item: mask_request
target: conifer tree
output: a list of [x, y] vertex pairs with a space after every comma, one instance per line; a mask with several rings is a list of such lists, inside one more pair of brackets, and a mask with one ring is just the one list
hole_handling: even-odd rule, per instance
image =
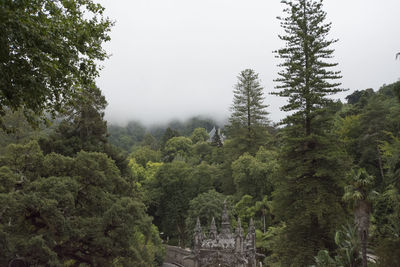
[[280, 178], [277, 182], [273, 200], [277, 218], [285, 222], [285, 227], [282, 233], [278, 236], [281, 246], [275, 250], [282, 266], [307, 266], [314, 263], [314, 257], [320, 249], [334, 250], [335, 245], [332, 241], [332, 237], [344, 218], [344, 211], [340, 202], [343, 191], [341, 184], [347, 167], [346, 162], [346, 156], [342, 149], [332, 128], [334, 114], [338, 107], [328, 96], [343, 90], [337, 87], [341, 84], [331, 81], [340, 78], [340, 72], [330, 70], [338, 64], [332, 63], [330, 59], [334, 51], [330, 46], [337, 40], [326, 39], [332, 24], [325, 22], [326, 13], [322, 9], [322, 1], [306, 0], [282, 1], [287, 7], [283, 10], [287, 16], [279, 19], [286, 34], [278, 37], [285, 42], [285, 47], [276, 51], [277, 55], [283, 61], [277, 82], [279, 82], [277, 95], [288, 98], [288, 104], [283, 106], [282, 110], [292, 112], [281, 122], [286, 125], [283, 131], [283, 145], [280, 158]]
[[240, 149], [240, 154], [247, 152], [254, 154], [258, 151], [259, 146], [264, 145], [267, 138], [266, 128], [269, 122], [267, 118], [268, 112], [264, 109], [269, 107], [263, 103], [263, 88], [260, 83], [258, 76], [252, 69], [245, 69], [238, 76], [238, 82], [235, 86], [233, 104], [231, 108], [232, 113], [229, 119], [229, 125], [226, 127], [229, 138], [235, 140], [238, 148], [240, 145], [244, 146]]
[[219, 132], [221, 131], [218, 129], [217, 128], [213, 137], [212, 136], [211, 145], [213, 146], [220, 147], [224, 146], [223, 145]]
[[283, 69], [277, 74], [281, 77], [275, 80], [280, 83], [276, 88], [281, 90], [274, 94], [288, 98], [288, 104], [281, 108], [285, 111], [296, 111], [291, 115], [287, 116], [283, 123], [303, 123], [306, 135], [312, 134], [312, 122], [322, 108], [333, 101], [326, 97], [344, 90], [337, 87], [341, 84], [328, 81], [341, 78], [340, 71], [334, 71], [327, 69], [338, 65], [329, 61], [334, 51], [330, 46], [337, 41], [336, 39], [328, 40], [327, 37], [331, 27], [331, 23], [325, 23], [326, 13], [322, 9], [322, 0], [298, 0], [294, 1], [283, 1], [281, 2], [289, 6], [283, 11], [289, 15], [284, 18], [278, 17], [284, 30], [287, 35], [279, 35], [280, 39], [285, 42], [285, 47], [276, 51], [278, 57], [283, 59], [283, 63], [279, 65]]

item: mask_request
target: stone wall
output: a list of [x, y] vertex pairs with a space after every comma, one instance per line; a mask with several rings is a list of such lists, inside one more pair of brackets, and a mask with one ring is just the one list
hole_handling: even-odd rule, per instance
[[166, 245], [166, 256], [164, 261], [165, 263], [169, 263], [184, 267], [195, 267], [195, 262], [191, 259], [184, 259], [185, 256], [188, 256], [192, 254], [190, 250], [186, 250], [179, 247]]

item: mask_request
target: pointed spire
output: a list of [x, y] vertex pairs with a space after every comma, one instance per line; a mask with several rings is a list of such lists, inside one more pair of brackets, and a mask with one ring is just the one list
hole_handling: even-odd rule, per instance
[[198, 216], [197, 218], [195, 230], [196, 233], [200, 233], [202, 229], [201, 228], [201, 224]]
[[249, 232], [255, 233], [255, 228], [253, 218], [250, 219], [249, 228]]
[[215, 239], [217, 236], [217, 229], [214, 217], [213, 216], [212, 220], [209, 233], [209, 238], [211, 239]]
[[228, 238], [230, 235], [231, 234], [230, 229], [229, 215], [228, 215], [226, 199], [225, 199], [224, 203], [224, 207], [222, 215], [221, 229], [221, 233], [223, 237]]
[[241, 221], [240, 218], [238, 218], [237, 225], [235, 232], [236, 236], [243, 237], [243, 229], [241, 225]]
[[246, 242], [251, 250], [256, 248], [256, 230], [255, 228], [253, 219], [251, 217], [249, 225], [249, 229], [246, 238]]
[[216, 218], [212, 217], [212, 222], [211, 223], [210, 230], [217, 230], [216, 226], [215, 219]]
[[196, 251], [200, 249], [203, 239], [203, 235], [201, 225], [199, 218], [198, 216], [197, 218], [196, 225], [194, 231], [194, 250]]

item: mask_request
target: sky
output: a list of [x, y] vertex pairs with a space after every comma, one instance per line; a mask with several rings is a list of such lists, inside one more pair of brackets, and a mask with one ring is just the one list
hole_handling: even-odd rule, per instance
[[[130, 120], [138, 120], [148, 125], [168, 122], [173, 119], [183, 120], [193, 116], [201, 115], [220, 120], [229, 117], [233, 96], [233, 87], [237, 82], [237, 75], [244, 69], [251, 68], [257, 72], [264, 88], [265, 103], [271, 120], [277, 122], [286, 115], [280, 109], [286, 100], [268, 93], [275, 91], [279, 60], [272, 52], [285, 45], [278, 37], [282, 30], [276, 17], [284, 15], [282, 11], [285, 6], [277, 0], [96, 0], [106, 8], [105, 15], [116, 22], [110, 33], [111, 40], [103, 46], [112, 57], [101, 63], [103, 67], [97, 82], [108, 102], [106, 118], [109, 122], [122, 124]], [[335, 50], [334, 59], [339, 64], [335, 69], [342, 71], [342, 88], [350, 90], [335, 97], [342, 99], [352, 91], [370, 88], [377, 90], [384, 84], [389, 84], [400, 79], [400, 60], [395, 60], [395, 54], [400, 51], [400, 0], [324, 0], [324, 9], [327, 13], [327, 22], [333, 22], [328, 38], [340, 40], [332, 46]]]

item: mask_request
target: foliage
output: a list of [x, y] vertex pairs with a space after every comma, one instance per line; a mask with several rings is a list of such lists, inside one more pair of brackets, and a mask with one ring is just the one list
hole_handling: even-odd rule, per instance
[[192, 167], [191, 170], [190, 177], [192, 185], [194, 189], [194, 194], [196, 195], [200, 193], [206, 192], [212, 189], [215, 189], [217, 183], [221, 176], [221, 171], [219, 167], [218, 169], [218, 166], [208, 164], [204, 162], [200, 164]]
[[265, 258], [264, 263], [269, 266], [278, 267], [283, 266], [279, 252], [280, 249], [285, 246], [284, 242], [286, 241], [282, 239], [282, 237], [286, 229], [286, 226], [284, 222], [280, 222], [280, 223], [273, 226], [268, 227], [267, 232], [262, 234], [261, 240], [259, 240], [260, 246], [268, 251], [267, 257]]
[[[7, 110], [2, 118], [3, 123], [6, 129], [7, 130], [0, 129], [0, 152], [4, 150], [7, 145], [12, 143], [21, 144], [29, 142], [33, 138], [38, 138], [39, 136], [47, 134], [47, 132], [41, 131], [37, 128], [36, 129], [29, 124], [24, 115], [22, 110], [18, 110], [14, 112]], [[45, 128], [41, 124], [39, 128]]]
[[[0, 1], [0, 71], [1, 75], [0, 80], [0, 116], [4, 115], [7, 108], [13, 111], [23, 108], [24, 115], [33, 123], [36, 119], [35, 115], [42, 115], [46, 112], [54, 115], [62, 110], [76, 97], [76, 93], [93, 85], [98, 74], [98, 61], [106, 58], [106, 53], [102, 48], [102, 43], [110, 39], [108, 35], [112, 22], [103, 16], [103, 7], [90, 0], [82, 1], [60, 1], [47, 0], [43, 1]], [[0, 119], [0, 126], [5, 126]]]
[[206, 130], [207, 129], [201, 128], [195, 128], [190, 138], [192, 140], [193, 144], [195, 144], [199, 142], [204, 142], [208, 140], [209, 138], [209, 136]]
[[337, 231], [335, 235], [335, 242], [338, 247], [337, 250], [337, 255], [333, 258], [331, 258], [327, 250], [321, 250], [315, 258], [316, 266], [321, 267], [354, 267], [361, 266], [362, 259], [360, 254], [361, 248], [361, 243], [357, 231], [357, 227], [354, 225], [348, 224], [343, 226], [341, 230]]
[[158, 148], [158, 142], [155, 138], [154, 136], [149, 133], [146, 133], [144, 136], [142, 141], [141, 142], [141, 146], [145, 146], [149, 147], [154, 150], [157, 150]]
[[252, 196], [248, 195], [243, 195], [240, 200], [234, 205], [235, 215], [242, 220], [242, 226], [245, 230], [246, 229], [248, 228], [247, 222], [251, 221], [249, 220], [253, 218], [254, 218], [255, 212], [254, 201]]
[[186, 218], [190, 200], [195, 197], [195, 188], [193, 188], [190, 177], [190, 167], [185, 162], [179, 161], [172, 161], [174, 162], [162, 164], [157, 170], [153, 179], [143, 185], [148, 193], [154, 198], [152, 204], [149, 208], [149, 214], [154, 216], [155, 222], [166, 237], [169, 237], [173, 245], [184, 245], [186, 238], [185, 218]]
[[[224, 205], [224, 201], [228, 198], [222, 194], [217, 192], [213, 189], [204, 192], [198, 195], [190, 201], [188, 212], [188, 215], [186, 219], [186, 228], [188, 232], [187, 235], [191, 242], [193, 235], [193, 231], [195, 227], [197, 218], [199, 218], [203, 229], [203, 233], [206, 233], [210, 225], [213, 217], [215, 220], [218, 226], [221, 222], [221, 217]], [[228, 210], [232, 210], [232, 206], [228, 205]], [[229, 200], [227, 203], [230, 204]], [[229, 213], [232, 215], [232, 212]]]
[[164, 150], [166, 144], [170, 139], [174, 137], [178, 137], [182, 135], [177, 131], [172, 129], [173, 128], [168, 127], [165, 131], [163, 135], [160, 143], [161, 145], [161, 149]]
[[104, 110], [106, 107], [107, 103], [99, 88], [95, 87], [91, 87], [84, 90], [78, 95], [74, 101], [75, 105], [67, 111], [66, 110], [67, 116], [63, 119], [54, 132], [47, 137], [42, 138], [40, 141], [41, 146], [45, 153], [55, 152], [61, 154], [71, 156], [82, 150], [89, 151], [100, 151], [107, 141], [106, 137], [107, 133], [107, 124], [104, 120]]
[[320, 250], [315, 258], [316, 266], [319, 267], [336, 267], [337, 265], [334, 259], [330, 257], [329, 252], [326, 250]]
[[194, 163], [198, 163], [198, 164], [204, 161], [204, 162], [211, 163], [216, 163], [213, 159], [213, 153], [215, 150], [209, 142], [199, 142], [195, 144], [194, 144], [192, 148], [193, 153], [192, 157], [193, 156], [192, 160]]
[[217, 129], [214, 134], [211, 141], [211, 145], [218, 147], [222, 147], [223, 145], [223, 143], [220, 135], [220, 131]]
[[153, 150], [150, 146], [143, 146], [141, 147], [140, 147], [133, 152], [131, 153], [131, 157], [134, 158], [135, 158], [136, 162], [144, 167], [145, 167], [148, 162], [160, 162], [161, 160], [161, 151], [157, 150]]
[[337, 63], [331, 63], [329, 59], [331, 58], [334, 51], [330, 46], [338, 40], [328, 40], [327, 37], [331, 27], [331, 23], [325, 23], [326, 13], [322, 9], [322, 1], [306, 0], [297, 0], [295, 1], [281, 1], [288, 6], [283, 11], [288, 15], [284, 18], [278, 17], [281, 22], [281, 27], [285, 30], [285, 35], [279, 35], [280, 39], [286, 43], [285, 47], [276, 51], [277, 56], [284, 60], [279, 66], [283, 69], [277, 74], [281, 77], [275, 80], [280, 83], [276, 88], [281, 90], [274, 94], [288, 98], [288, 104], [281, 108], [285, 111], [296, 111], [284, 119], [282, 123], [297, 124], [304, 123], [304, 128], [306, 135], [311, 134], [312, 122], [319, 114], [321, 108], [326, 106], [333, 101], [328, 96], [344, 90], [337, 88], [341, 84], [328, 81], [340, 78], [340, 72], [330, 70], [330, 68], [337, 66]]
[[376, 252], [378, 259], [379, 266], [398, 266], [400, 263], [400, 245], [400, 195], [398, 187], [393, 185], [389, 185], [382, 194], [377, 197], [375, 204], [374, 217], [376, 217], [377, 231]]
[[74, 157], [68, 157], [53, 153], [44, 156], [37, 143], [33, 141], [25, 145], [11, 145], [7, 147], [6, 153], [1, 159], [1, 175], [4, 185], [1, 189], [0, 198], [2, 209], [0, 220], [0, 232], [2, 236], [0, 261], [3, 266], [17, 254], [33, 265], [61, 266], [67, 263], [78, 264], [112, 266], [125, 265], [146, 266], [155, 265], [155, 258], [162, 256], [161, 245], [157, 230], [152, 226], [150, 217], [147, 216], [145, 207], [135, 191], [131, 180], [120, 176], [120, 172], [113, 161], [103, 153], [81, 151]]
[[264, 109], [268, 106], [263, 103], [263, 88], [260, 83], [258, 76], [252, 69], [245, 69], [238, 76], [238, 82], [235, 86], [233, 103], [231, 109], [232, 113], [229, 119], [229, 124], [225, 127], [229, 138], [231, 138], [237, 148], [239, 155], [246, 151], [251, 154], [255, 154], [260, 146], [266, 144], [266, 139], [267, 133], [266, 129], [269, 123], [267, 118], [268, 112]]
[[[245, 153], [232, 163], [232, 173], [237, 193], [240, 197], [246, 194], [253, 196], [257, 200], [261, 200], [265, 194], [269, 194], [273, 191], [272, 185], [274, 176], [278, 168], [275, 156], [272, 152], [268, 153], [262, 146], [255, 157]], [[262, 157], [264, 161], [260, 161]]]
[[108, 128], [108, 134], [109, 132], [108, 140], [110, 143], [130, 153], [132, 146], [137, 145], [143, 141], [146, 135], [146, 129], [140, 122], [131, 121], [124, 127], [116, 125], [110, 125]]
[[345, 172], [348, 167], [347, 158], [333, 128], [334, 114], [340, 109], [340, 104], [334, 102], [329, 96], [342, 91], [337, 87], [341, 84], [331, 81], [340, 78], [339, 72], [330, 70], [338, 64], [330, 62], [334, 50], [329, 47], [336, 41], [327, 39], [331, 24], [325, 22], [326, 14], [322, 9], [322, 2], [310, 0], [298, 0], [294, 1], [281, 1], [287, 6], [284, 10], [286, 17], [280, 19], [285, 34], [278, 37], [285, 42], [285, 47], [276, 51], [278, 57], [283, 60], [277, 81], [279, 91], [275, 94], [288, 99], [287, 105], [283, 106], [282, 110], [292, 112], [281, 122], [287, 125], [282, 132], [282, 147], [280, 153], [280, 168], [273, 197], [273, 210], [278, 220], [283, 220], [286, 226], [276, 239], [283, 243], [274, 252], [274, 257], [278, 257], [281, 265], [288, 266], [306, 266], [312, 264], [318, 251], [324, 248], [333, 249], [336, 245], [329, 239], [345, 217], [345, 210], [341, 204], [342, 188]]
[[[170, 128], [176, 131], [185, 136], [190, 136], [196, 128], [203, 128], [207, 130], [205, 131], [209, 131], [217, 124], [214, 119], [206, 117], [199, 116], [195, 116], [183, 121], [174, 120], [170, 122], [165, 126], [157, 126], [153, 127], [150, 131], [155, 137], [161, 137], [166, 128]], [[161, 135], [156, 134], [156, 132], [161, 132]]]
[[167, 162], [171, 162], [175, 159], [184, 159], [190, 156], [191, 154], [192, 146], [192, 142], [189, 138], [181, 136], [179, 137], [173, 137], [169, 139], [166, 143], [164, 148], [162, 152], [162, 155], [163, 161]]

